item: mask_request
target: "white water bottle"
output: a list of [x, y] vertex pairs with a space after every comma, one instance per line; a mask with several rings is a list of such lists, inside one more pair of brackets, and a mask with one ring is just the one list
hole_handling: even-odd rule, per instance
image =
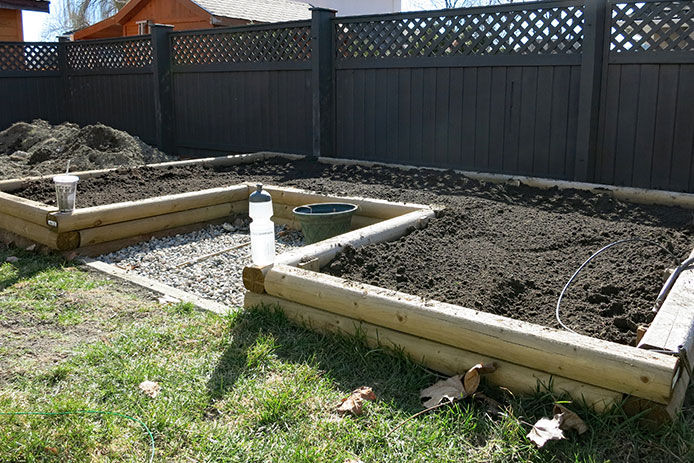
[[249, 198], [249, 215], [252, 220], [250, 227], [252, 263], [259, 266], [271, 265], [274, 261], [275, 253], [275, 236], [274, 224], [271, 220], [273, 213], [272, 199], [269, 193], [262, 190], [262, 184], [258, 184], [256, 191], [251, 194]]

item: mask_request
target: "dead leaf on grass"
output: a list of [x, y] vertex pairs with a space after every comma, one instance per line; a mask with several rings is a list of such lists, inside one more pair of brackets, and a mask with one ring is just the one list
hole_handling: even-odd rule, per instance
[[579, 435], [585, 433], [588, 429], [588, 427], [582, 419], [578, 415], [567, 408], [560, 404], [555, 404], [553, 409], [553, 413], [562, 415], [561, 429], [566, 430], [572, 430], [576, 431]]
[[19, 258], [15, 256], [9, 256], [4, 260], [9, 263], [15, 263], [19, 261]]
[[139, 389], [146, 395], [152, 398], [156, 398], [159, 393], [161, 388], [160, 388], [159, 384], [153, 381], [144, 381], [139, 385]]
[[362, 460], [358, 459], [348, 459], [343, 463], [363, 463]]
[[342, 400], [335, 410], [340, 415], [350, 414], [357, 416], [363, 414], [363, 405], [364, 401], [373, 401], [377, 399], [371, 387], [364, 386], [355, 390], [346, 398]]
[[536, 444], [538, 448], [543, 447], [547, 441], [564, 439], [565, 437], [560, 427], [561, 421], [561, 414], [557, 414], [552, 419], [546, 418], [542, 418], [537, 421], [527, 436], [530, 440]]
[[551, 419], [547, 418], [542, 418], [536, 422], [527, 437], [540, 448], [544, 446], [547, 441], [552, 440], [558, 440], [566, 438], [563, 431], [572, 430], [576, 431], [580, 435], [587, 431], [588, 428], [584, 421], [573, 412], [559, 404], [555, 404], [553, 411], [555, 416]]
[[58, 455], [59, 454], [59, 450], [55, 447], [45, 446], [44, 449], [48, 452], [54, 455]]
[[181, 302], [181, 300], [174, 297], [167, 295], [163, 295], [165, 296], [160, 297], [157, 299], [159, 303], [163, 305], [176, 304]]
[[496, 364], [477, 364], [471, 368], [463, 375], [456, 375], [445, 380], [442, 380], [427, 388], [423, 389], [420, 393], [420, 399], [424, 400], [423, 405], [427, 408], [433, 407], [445, 402], [453, 402], [464, 398], [474, 394], [479, 386], [481, 374], [493, 373], [496, 369]]
[[33, 244], [25, 248], [25, 250], [31, 252], [35, 250], [36, 248], [36, 244]]

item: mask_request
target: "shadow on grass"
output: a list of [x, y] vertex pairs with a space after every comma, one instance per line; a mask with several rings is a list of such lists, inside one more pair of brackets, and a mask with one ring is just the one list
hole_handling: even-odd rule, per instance
[[330, 380], [336, 388], [348, 392], [362, 386], [371, 386], [381, 401], [389, 402], [397, 408], [410, 413], [421, 411], [422, 407], [417, 392], [438, 379], [434, 375], [417, 366], [402, 355], [381, 349], [371, 349], [357, 336], [323, 335], [299, 326], [288, 320], [282, 312], [272, 307], [259, 307], [240, 312], [234, 321], [230, 336], [231, 340], [208, 382], [208, 394], [212, 402], [222, 398], [235, 384], [242, 375], [253, 374], [257, 366], [258, 343], [272, 339], [272, 354], [284, 363], [308, 365], [318, 370], [322, 377]]
[[[12, 266], [14, 270], [8, 272], [4, 271], [0, 271], [0, 291], [1, 291], [19, 282], [19, 281], [28, 279], [44, 271], [63, 267], [65, 263], [65, 258], [55, 255], [42, 255], [11, 246], [0, 245], [0, 266], [7, 265]], [[6, 259], [11, 256], [16, 257], [20, 260], [13, 263], [6, 262]]]

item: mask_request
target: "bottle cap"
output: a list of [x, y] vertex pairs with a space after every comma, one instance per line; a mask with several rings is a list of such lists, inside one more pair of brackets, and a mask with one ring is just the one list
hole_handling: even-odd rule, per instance
[[249, 202], [259, 203], [266, 202], [270, 202], [272, 199], [270, 194], [262, 190], [262, 184], [257, 184], [257, 187], [256, 191], [252, 193], [249, 197]]

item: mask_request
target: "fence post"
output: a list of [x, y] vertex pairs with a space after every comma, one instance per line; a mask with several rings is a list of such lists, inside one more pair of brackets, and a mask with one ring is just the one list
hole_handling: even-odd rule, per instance
[[150, 25], [153, 59], [154, 95], [154, 110], [155, 120], [156, 142], [160, 150], [170, 155], [175, 154], [175, 123], [174, 114], [170, 48], [169, 33], [173, 30], [173, 26], [157, 24]]
[[311, 33], [312, 87], [312, 124], [313, 157], [332, 156], [334, 148], [334, 90], [333, 86], [334, 78], [334, 51], [333, 28], [331, 19], [335, 17], [335, 10], [320, 8], [312, 8]]
[[63, 105], [62, 104], [64, 119], [56, 122], [74, 122], [72, 115], [72, 107], [70, 83], [68, 71], [67, 50], [67, 44], [72, 40], [67, 36], [58, 36], [58, 67], [60, 75]]
[[600, 108], [603, 65], [606, 29], [605, 30], [606, 12], [609, 5], [609, 0], [585, 0], [582, 54], [577, 129], [577, 138], [574, 179], [578, 181], [590, 181], [594, 179]]

